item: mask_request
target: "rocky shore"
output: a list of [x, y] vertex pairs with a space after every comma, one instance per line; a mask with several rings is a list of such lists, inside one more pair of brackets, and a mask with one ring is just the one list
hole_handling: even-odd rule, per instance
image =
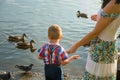
[[[26, 74], [21, 71], [16, 71], [18, 72], [10, 72], [11, 76], [12, 76], [12, 80], [45, 80], [44, 75], [44, 73], [40, 72], [33, 72], [30, 74]], [[65, 73], [67, 74], [64, 74], [64, 76], [65, 80], [81, 80], [81, 76], [73, 76], [69, 74]], [[3, 70], [2, 72], [1, 70], [0, 74], [4, 74]]]

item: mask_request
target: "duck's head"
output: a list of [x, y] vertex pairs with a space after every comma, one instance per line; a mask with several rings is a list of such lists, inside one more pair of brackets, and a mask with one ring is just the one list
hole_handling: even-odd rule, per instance
[[80, 14], [80, 11], [79, 10], [76, 12]]
[[35, 65], [33, 64], [28, 65], [31, 66], [31, 67]]
[[30, 43], [35, 43], [35, 41], [33, 40], [31, 40]]
[[27, 37], [28, 36], [24, 33], [23, 32], [23, 37]]
[[32, 44], [36, 42], [33, 40], [31, 40], [30, 43], [30, 48], [33, 48], [34, 46], [34, 44]]
[[27, 36], [24, 32], [21, 38], [21, 41], [24, 42], [25, 42], [25, 36], [27, 39]]

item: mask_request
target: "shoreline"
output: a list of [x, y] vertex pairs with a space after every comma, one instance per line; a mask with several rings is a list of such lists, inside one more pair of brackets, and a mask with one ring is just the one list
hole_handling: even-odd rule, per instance
[[[44, 73], [42, 72], [32, 72], [32, 74], [26, 74], [22, 71], [17, 71], [15, 72], [10, 72], [11, 75], [13, 80], [40, 80], [38, 79], [43, 80], [45, 80], [44, 75]], [[82, 75], [81, 77], [79, 76], [74, 76], [67, 73], [65, 73], [64, 80], [81, 80]], [[4, 71], [0, 71], [0, 74], [4, 74], [5, 72]]]
[[[11, 70], [10, 75], [11, 73], [12, 80], [40, 80], [38, 79], [43, 80], [45, 80], [45, 77], [44, 72], [38, 71], [31, 71], [31, 74], [26, 74], [22, 71], [18, 71], [12, 72]], [[71, 74], [68, 73], [70, 72], [63, 71], [65, 72], [64, 75], [64, 80], [82, 80], [83, 75], [76, 76]], [[120, 69], [120, 65], [119, 65], [120, 63], [120, 53], [118, 53], [118, 63], [119, 67], [118, 65], [117, 67], [118, 71]], [[0, 69], [0, 74], [5, 74], [5, 71], [1, 70]]]

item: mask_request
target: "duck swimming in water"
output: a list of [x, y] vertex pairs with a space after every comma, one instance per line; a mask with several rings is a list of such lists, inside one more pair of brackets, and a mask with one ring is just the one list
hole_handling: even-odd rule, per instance
[[13, 36], [9, 35], [8, 40], [8, 41], [15, 42], [21, 42], [19, 41], [25, 42], [25, 37], [27, 37], [27, 36], [24, 32], [22, 36]]
[[31, 42], [20, 42], [16, 43], [16, 47], [22, 49], [26, 49], [35, 47], [34, 46], [34, 44], [32, 44], [36, 42], [33, 40], [29, 41]]
[[77, 11], [77, 17], [80, 18], [78, 17], [88, 18], [87, 15], [88, 14], [82, 13], [79, 11]]

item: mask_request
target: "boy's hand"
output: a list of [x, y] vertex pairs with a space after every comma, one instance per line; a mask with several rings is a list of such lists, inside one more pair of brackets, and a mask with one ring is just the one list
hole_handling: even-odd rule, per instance
[[72, 57], [73, 59], [77, 59], [81, 56], [77, 55], [73, 55]]

